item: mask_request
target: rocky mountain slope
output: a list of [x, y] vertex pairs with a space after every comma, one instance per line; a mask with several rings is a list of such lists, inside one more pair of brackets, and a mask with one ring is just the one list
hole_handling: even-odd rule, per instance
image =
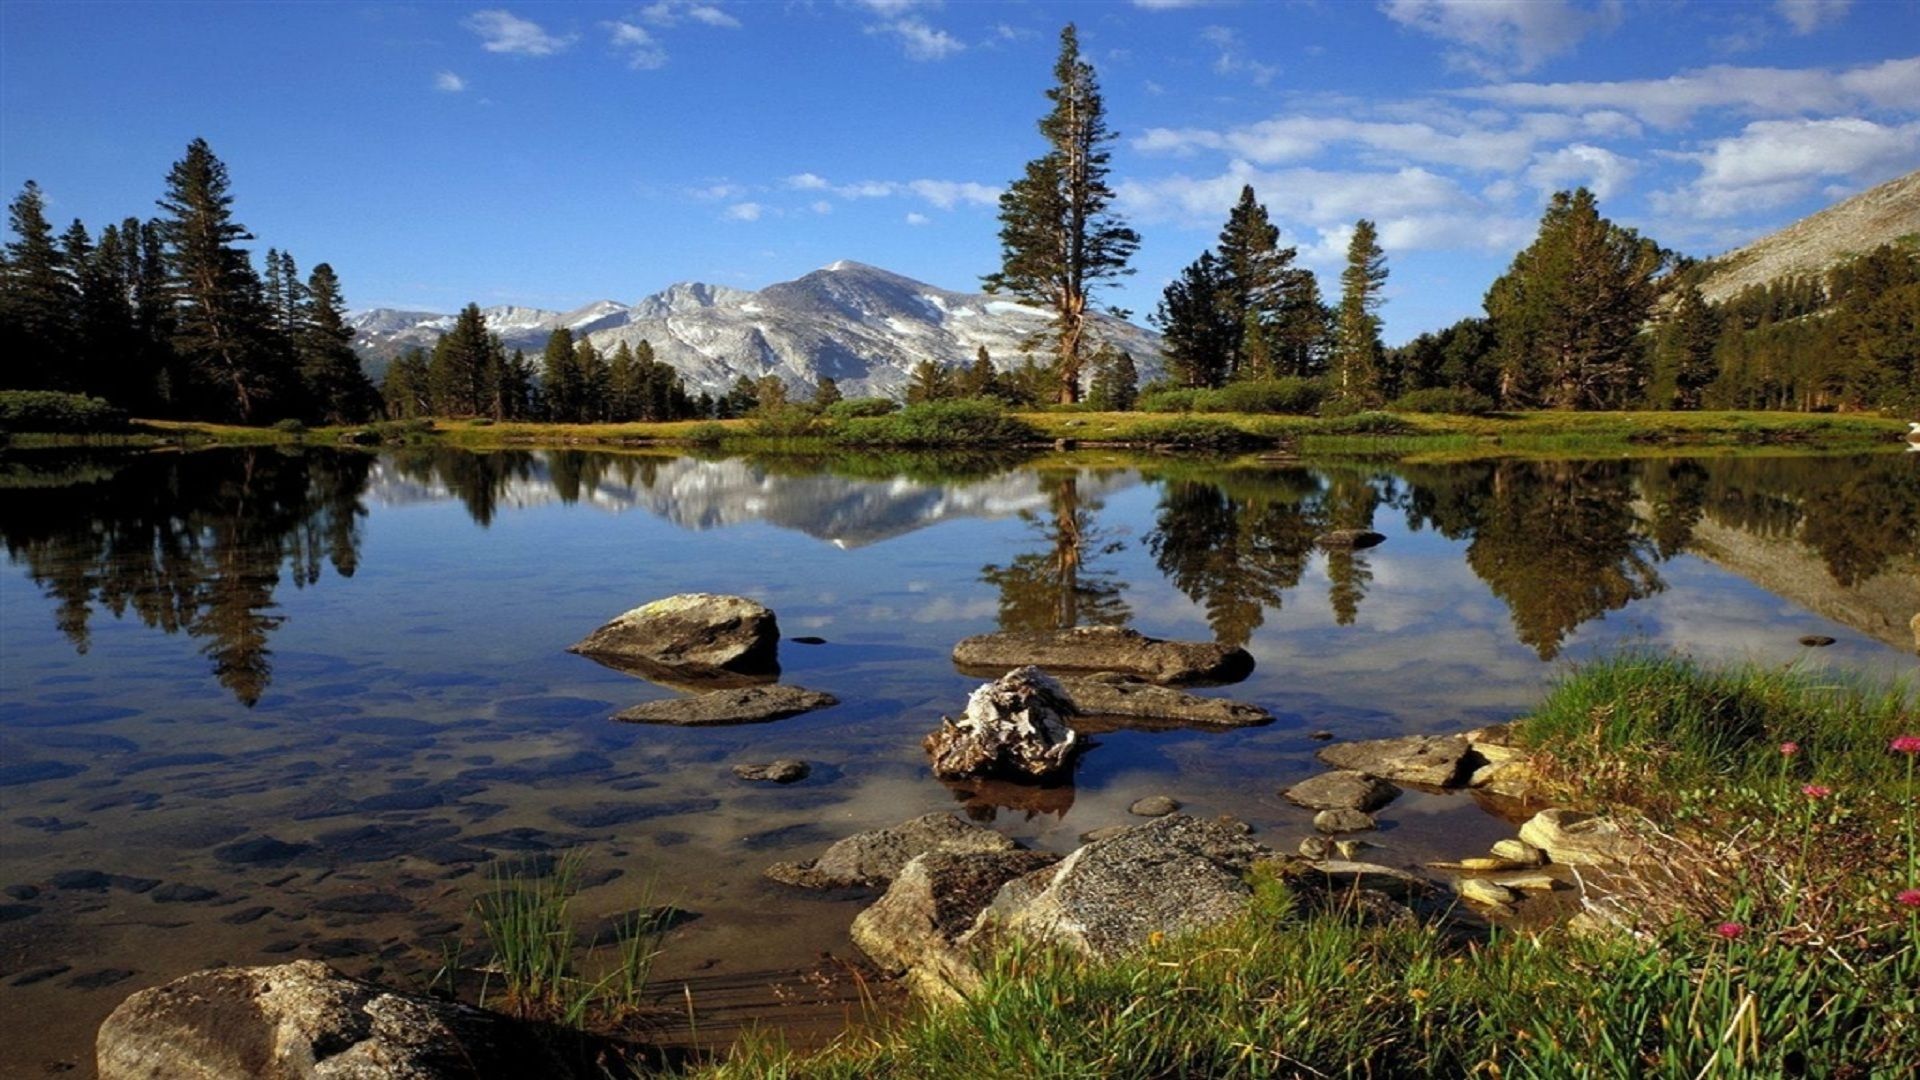
[[1903, 237], [1920, 237], [1920, 170], [1856, 195], [1754, 242], [1712, 260], [1713, 268], [1699, 287], [1708, 301], [1721, 302], [1752, 286], [1795, 275], [1816, 274], [1851, 256]]
[[[847, 396], [898, 396], [922, 359], [953, 367], [970, 364], [983, 344], [1000, 370], [1019, 366], [1028, 349], [1027, 341], [1048, 322], [1045, 312], [988, 295], [945, 290], [865, 264], [843, 261], [795, 279], [752, 292], [701, 283], [680, 283], [628, 306], [607, 299], [567, 312], [501, 306], [484, 311], [489, 325], [508, 345], [537, 355], [554, 328], [566, 327], [604, 351], [647, 340], [658, 359], [677, 367], [692, 390], [722, 391], [739, 377], [781, 376], [796, 392], [807, 393], [823, 375], [833, 377]], [[391, 358], [416, 345], [428, 348], [453, 325], [453, 315], [377, 308], [352, 316], [357, 346], [377, 376]], [[1133, 354], [1144, 381], [1159, 372], [1159, 335], [1119, 319], [1098, 315], [1098, 335]]]

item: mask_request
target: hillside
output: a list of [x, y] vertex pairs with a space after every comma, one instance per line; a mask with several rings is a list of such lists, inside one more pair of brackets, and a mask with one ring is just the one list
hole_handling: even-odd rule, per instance
[[[511, 347], [537, 355], [554, 329], [566, 327], [604, 351], [646, 340], [657, 358], [679, 369], [690, 390], [721, 391], [741, 377], [781, 376], [794, 390], [807, 391], [823, 376], [833, 377], [847, 396], [898, 395], [923, 359], [949, 366], [971, 364], [982, 345], [1002, 371], [1022, 363], [1031, 338], [1048, 323], [1045, 312], [988, 295], [947, 290], [861, 263], [844, 261], [753, 292], [700, 283], [680, 283], [628, 305], [605, 299], [568, 312], [508, 306], [485, 309], [488, 326]], [[353, 315], [356, 343], [376, 377], [391, 358], [414, 345], [429, 348], [453, 325], [452, 314], [377, 309]], [[1143, 381], [1159, 371], [1159, 336], [1130, 323], [1098, 315], [1099, 335], [1135, 356]]]
[[1710, 302], [1723, 302], [1748, 287], [1795, 275], [1817, 274], [1853, 255], [1903, 237], [1920, 236], [1920, 170], [1851, 197], [1743, 247], [1711, 260], [1711, 266], [1699, 289]]

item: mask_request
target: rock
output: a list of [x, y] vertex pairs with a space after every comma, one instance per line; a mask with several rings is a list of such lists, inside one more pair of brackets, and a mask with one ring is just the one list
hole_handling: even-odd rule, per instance
[[1478, 904], [1492, 906], [1505, 906], [1516, 900], [1516, 895], [1512, 890], [1484, 879], [1476, 878], [1465, 878], [1456, 883], [1456, 890], [1463, 899]]
[[759, 764], [739, 764], [732, 766], [732, 771], [736, 777], [744, 780], [770, 782], [783, 784], [796, 782], [810, 775], [810, 766], [806, 762], [795, 759], [779, 759], [769, 763]]
[[1341, 529], [1321, 534], [1315, 538], [1315, 544], [1324, 549], [1333, 550], [1361, 550], [1373, 547], [1383, 542], [1386, 538], [1383, 534], [1365, 529]]
[[1021, 667], [972, 691], [961, 719], [942, 718], [942, 726], [923, 740], [935, 776], [950, 779], [997, 776], [1022, 780], [1044, 780], [1070, 770], [1072, 759], [1084, 746], [1066, 720], [1078, 713], [1075, 703], [1058, 682], [1035, 667]]
[[1600, 815], [1567, 809], [1549, 809], [1540, 812], [1521, 827], [1519, 839], [1545, 852], [1549, 860], [1555, 863], [1578, 866], [1609, 866], [1643, 861], [1647, 856], [1641, 844], [1625, 832], [1615, 820]]
[[1401, 789], [1389, 782], [1353, 770], [1339, 770], [1315, 776], [1285, 789], [1281, 794], [1295, 804], [1318, 810], [1341, 809], [1372, 811], [1388, 804], [1401, 794]]
[[1332, 740], [1336, 737], [1333, 732], [1326, 730], [1317, 730], [1309, 735], [1310, 740], [1323, 742]]
[[1313, 836], [1302, 839], [1299, 844], [1297, 850], [1302, 857], [1313, 860], [1320, 860], [1330, 857], [1333, 853], [1333, 848], [1330, 842], [1323, 837]]
[[1430, 881], [1413, 873], [1380, 864], [1361, 861], [1335, 860], [1324, 860], [1311, 864], [1307, 869], [1308, 875], [1320, 878], [1322, 883], [1332, 889], [1357, 889], [1378, 891], [1397, 898], [1404, 898], [1424, 895], [1433, 891], [1434, 887]]
[[763, 685], [718, 690], [687, 697], [644, 703], [615, 714], [613, 719], [628, 722], [664, 724], [679, 726], [718, 726], [763, 723], [837, 705], [839, 700], [830, 694], [788, 685]]
[[177, 1077], [201, 1080], [435, 1080], [442, 1078], [568, 1077], [575, 1074], [534, 1027], [464, 1005], [389, 990], [343, 976], [320, 962], [307, 960], [272, 967], [209, 969], [130, 995], [100, 1026], [95, 1047], [100, 1080], [158, 1080]]
[[1013, 879], [1002, 887], [961, 946], [987, 935], [1008, 933], [1053, 943], [1091, 957], [1110, 957], [1144, 945], [1153, 934], [1173, 935], [1217, 924], [1245, 912], [1252, 894], [1243, 876], [1267, 849], [1250, 838], [1244, 824], [1175, 814], [1153, 820], [1112, 837], [1083, 846], [1053, 867]]
[[1255, 663], [1246, 649], [1212, 643], [1164, 641], [1118, 627], [1080, 627], [1056, 631], [991, 633], [962, 639], [953, 650], [953, 661], [963, 669], [979, 671], [1004, 671], [1027, 664], [1053, 670], [1130, 674], [1160, 684], [1237, 682], [1250, 674]]
[[1548, 874], [1537, 873], [1505, 876], [1492, 880], [1497, 884], [1509, 889], [1525, 891], [1536, 891], [1547, 892], [1566, 887], [1566, 883]]
[[1546, 861], [1546, 854], [1539, 849], [1521, 840], [1509, 838], [1495, 842], [1491, 847], [1491, 853], [1495, 856], [1528, 866], [1538, 866]]
[[1340, 839], [1332, 842], [1332, 848], [1337, 857], [1343, 860], [1358, 860], [1363, 852], [1378, 846], [1364, 840], [1352, 839]]
[[1083, 844], [1110, 838], [1126, 831], [1134, 826], [1130, 824], [1124, 824], [1098, 828], [1081, 834], [1080, 839]]
[[1426, 863], [1430, 868], [1473, 873], [1489, 873], [1525, 869], [1532, 864], [1496, 857], [1474, 857], [1453, 861], [1438, 861]]
[[149, 894], [151, 900], [157, 903], [183, 903], [200, 902], [216, 898], [219, 894], [213, 889], [179, 883], [170, 883], [157, 888]]
[[1916, 613], [1910, 621], [1909, 625], [1914, 635], [1915, 647], [1916, 654], [1920, 654], [1920, 613]]
[[1835, 644], [1837, 639], [1826, 635], [1815, 635], [1811, 634], [1798, 637], [1798, 643], [1803, 646], [1811, 648], [1827, 647]]
[[1129, 806], [1129, 813], [1137, 816], [1148, 817], [1162, 817], [1178, 811], [1182, 804], [1170, 797], [1155, 795], [1137, 800]]
[[1530, 759], [1521, 758], [1493, 762], [1473, 769], [1467, 780], [1467, 786], [1515, 799], [1527, 799], [1544, 790], [1544, 779], [1535, 768]]
[[1437, 787], [1454, 786], [1464, 777], [1472, 750], [1468, 740], [1462, 736], [1413, 735], [1409, 736], [1330, 745], [1319, 750], [1316, 755], [1327, 764], [1391, 780]]
[[911, 858], [930, 852], [953, 853], [1001, 852], [1017, 849], [1015, 841], [993, 830], [965, 822], [946, 812], [925, 815], [888, 828], [861, 833], [833, 843], [817, 859], [803, 863], [780, 863], [766, 869], [766, 876], [782, 883], [811, 888], [871, 887], [889, 884]]
[[1266, 725], [1275, 719], [1267, 710], [1247, 703], [1190, 694], [1146, 681], [1136, 676], [1112, 672], [1101, 672], [1089, 676], [1059, 680], [1085, 716], [1125, 718], [1168, 724], [1231, 728]]
[[933, 852], [916, 856], [903, 867], [881, 899], [855, 917], [851, 927], [852, 942], [888, 974], [905, 974], [911, 990], [927, 999], [956, 998], [978, 985], [978, 976], [957, 942], [1007, 881], [1057, 863], [1059, 856], [1033, 851], [1011, 850], [967, 853]]
[[1354, 809], [1337, 808], [1321, 811], [1315, 814], [1312, 823], [1316, 830], [1323, 833], [1334, 834], [1350, 832], [1367, 831], [1377, 828], [1377, 822], [1370, 814]]
[[778, 628], [773, 611], [745, 597], [691, 593], [665, 597], [619, 615], [568, 649], [616, 668], [656, 668], [685, 675], [711, 676], [723, 673], [758, 675], [777, 670]]

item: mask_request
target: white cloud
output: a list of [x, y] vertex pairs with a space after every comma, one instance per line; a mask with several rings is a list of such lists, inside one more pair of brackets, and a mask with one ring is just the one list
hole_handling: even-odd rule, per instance
[[664, 49], [643, 26], [624, 21], [617, 21], [606, 25], [610, 32], [610, 43], [615, 50], [625, 54], [629, 67], [638, 70], [653, 70], [664, 66], [668, 58]]
[[1920, 121], [1899, 125], [1883, 125], [1860, 117], [1814, 120], [1774, 120], [1749, 123], [1738, 135], [1715, 140], [1704, 152], [1675, 155], [1700, 163], [1700, 176], [1687, 187], [1653, 194], [1654, 207], [1663, 213], [1726, 217], [1776, 206], [1813, 193], [1823, 180], [1836, 179], [1865, 185], [1910, 170], [1920, 159]]
[[817, 214], [823, 215], [832, 213], [833, 209], [833, 205], [830, 201], [824, 200], [819, 200], [812, 203], [810, 208]]
[[781, 182], [786, 188], [801, 191], [828, 192], [847, 200], [882, 198], [910, 195], [915, 196], [940, 209], [949, 210], [962, 205], [997, 205], [1000, 192], [998, 188], [976, 182], [929, 179], [918, 179], [906, 182], [866, 180], [843, 184], [835, 184], [818, 174], [804, 172], [789, 176]]
[[1313, 159], [1323, 153], [1329, 143], [1353, 144], [1388, 156], [1418, 162], [1449, 165], [1472, 170], [1512, 169], [1524, 164], [1538, 141], [1534, 133], [1523, 130], [1491, 130], [1472, 128], [1450, 132], [1419, 122], [1390, 123], [1334, 117], [1291, 116], [1274, 118], [1222, 132], [1203, 129], [1150, 129], [1133, 142], [1136, 150], [1190, 155], [1197, 150], [1223, 150], [1262, 165]]
[[677, 25], [684, 20], [720, 28], [737, 28], [742, 25], [738, 19], [715, 4], [698, 2], [698, 0], [658, 0], [640, 10], [640, 19], [658, 26], [669, 27]]
[[549, 56], [564, 50], [572, 44], [573, 37], [558, 37], [547, 33], [539, 24], [517, 17], [503, 9], [488, 9], [475, 12], [463, 21], [463, 26], [480, 37], [484, 49], [489, 52], [533, 56]]
[[1001, 189], [976, 182], [967, 182], [922, 179], [911, 181], [907, 186], [909, 190], [940, 209], [950, 209], [963, 203], [972, 205], [993, 206], [998, 204]]
[[1415, 166], [1388, 172], [1347, 172], [1300, 168], [1268, 172], [1236, 159], [1219, 175], [1199, 178], [1177, 175], [1149, 181], [1125, 180], [1116, 187], [1119, 203], [1128, 214], [1149, 221], [1180, 220], [1199, 226], [1217, 227], [1238, 198], [1243, 185], [1251, 184], [1276, 218], [1328, 229], [1366, 216], [1377, 221], [1447, 211], [1467, 212], [1479, 204], [1452, 180]]
[[1381, 9], [1395, 22], [1463, 47], [1448, 54], [1449, 61], [1458, 67], [1484, 74], [1506, 71], [1526, 72], [1569, 50], [1592, 31], [1613, 26], [1619, 19], [1619, 0], [1604, 0], [1592, 6], [1582, 6], [1570, 0], [1385, 0]]
[[726, 181], [717, 181], [706, 186], [688, 189], [687, 194], [696, 199], [704, 201], [719, 201], [736, 198], [747, 191], [743, 186]]
[[917, 7], [941, 7], [941, 0], [852, 0], [853, 5], [879, 15], [889, 17], [900, 15]]
[[1920, 95], [1920, 56], [1868, 65], [1837, 73], [1820, 69], [1789, 69], [1716, 66], [1662, 79], [1604, 82], [1502, 83], [1456, 91], [1458, 95], [1508, 106], [1575, 111], [1601, 109], [1621, 110], [1659, 128], [1675, 128], [1687, 124], [1696, 111], [1727, 107], [1762, 116], [1797, 116], [1869, 105], [1911, 112]]
[[1544, 193], [1579, 186], [1588, 187], [1598, 199], [1607, 199], [1624, 190], [1624, 185], [1638, 169], [1633, 161], [1606, 149], [1577, 143], [1554, 151], [1536, 154], [1533, 163], [1526, 171], [1526, 181]]
[[467, 85], [464, 79], [454, 72], [442, 70], [435, 75], [434, 85], [436, 90], [448, 93], [459, 93], [467, 90]]
[[905, 222], [911, 226], [923, 226], [931, 223], [932, 219], [923, 214], [916, 212], [909, 212], [905, 217]]
[[1220, 2], [1220, 0], [1132, 0], [1132, 5], [1137, 8], [1150, 11], [1164, 11], [1186, 9], [1210, 5]]
[[786, 185], [797, 190], [828, 190], [832, 186], [824, 178], [812, 173], [801, 173], [789, 177], [785, 180]]
[[1775, 0], [1774, 8], [1794, 29], [1795, 33], [1802, 35], [1810, 34], [1823, 23], [1842, 19], [1850, 8], [1852, 0]]
[[937, 61], [964, 50], [965, 44], [945, 31], [932, 26], [917, 18], [902, 18], [868, 28], [868, 33], [889, 34], [898, 38], [908, 58], [921, 61]]
[[1211, 69], [1217, 74], [1224, 76], [1245, 76], [1256, 86], [1267, 86], [1280, 72], [1279, 67], [1247, 59], [1243, 44], [1236, 30], [1220, 26], [1208, 26], [1201, 31], [1201, 39], [1219, 51]]
[[725, 219], [732, 221], [751, 222], [759, 220], [765, 212], [766, 208], [757, 202], [740, 202], [727, 207], [723, 215]]

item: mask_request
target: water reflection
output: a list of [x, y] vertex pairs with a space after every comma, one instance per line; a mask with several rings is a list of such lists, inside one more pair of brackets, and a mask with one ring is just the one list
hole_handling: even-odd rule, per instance
[[[1018, 517], [1029, 523], [1029, 544], [983, 566], [978, 578], [996, 594], [998, 625], [1012, 631], [1129, 623], [1129, 588], [1141, 584], [1124, 535], [1139, 526], [1153, 570], [1199, 609], [1216, 640], [1243, 645], [1280, 613], [1320, 561], [1335, 624], [1355, 624], [1376, 584], [1369, 552], [1317, 552], [1313, 537], [1329, 529], [1379, 528], [1382, 510], [1403, 517], [1407, 531], [1437, 533], [1509, 611], [1514, 637], [1545, 661], [1557, 657], [1577, 627], [1665, 590], [1662, 566], [1685, 552], [1706, 556], [1770, 589], [1894, 644], [1920, 593], [1910, 577], [1920, 545], [1920, 469], [1910, 457], [1683, 459], [1623, 461], [1501, 461], [1438, 465], [1215, 465], [1157, 462], [1134, 469], [1028, 469], [977, 456], [943, 467], [931, 457], [756, 461], [570, 451], [469, 452], [432, 447], [376, 456], [348, 450], [247, 449], [131, 456], [20, 454], [0, 462], [0, 533], [9, 555], [44, 591], [55, 626], [83, 654], [98, 612], [198, 639], [217, 680], [244, 704], [258, 701], [272, 677], [271, 638], [282, 622], [274, 594], [285, 580], [300, 589], [321, 581], [325, 566], [348, 578], [359, 564], [365, 504], [455, 500], [483, 528], [509, 509], [552, 503], [644, 510], [696, 531], [761, 521], [854, 549], [955, 520]], [[1157, 500], [1146, 518], [1111, 520], [1110, 498], [1143, 485]]]

